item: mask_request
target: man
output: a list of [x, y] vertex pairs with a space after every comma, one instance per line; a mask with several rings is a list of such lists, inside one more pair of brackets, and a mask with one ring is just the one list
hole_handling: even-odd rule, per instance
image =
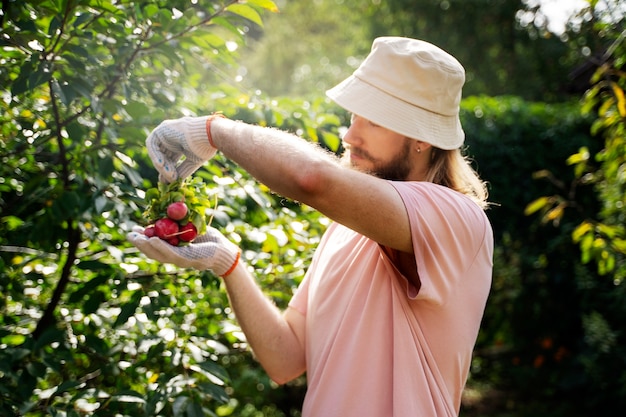
[[[263, 294], [239, 257], [239, 249], [214, 229], [187, 247], [176, 248], [157, 238], [146, 238], [139, 229], [127, 237], [145, 254], [157, 260], [211, 271], [223, 276], [232, 307], [254, 353], [272, 379], [282, 384], [306, 372], [308, 388], [303, 407], [303, 417], [455, 416], [459, 413], [462, 392], [491, 283], [493, 240], [491, 227], [484, 213], [486, 194], [484, 185], [461, 154], [464, 135], [459, 118], [459, 105], [465, 76], [463, 67], [450, 55], [428, 43], [407, 38], [387, 37], [375, 39], [370, 53], [353, 75], [326, 93], [329, 97], [352, 114], [352, 124], [343, 138], [346, 151], [342, 161], [292, 134], [212, 116], [165, 121], [146, 140], [150, 155], [164, 182], [189, 175], [219, 150], [275, 192], [314, 207], [333, 220], [318, 247], [307, 274], [285, 312], [280, 312]], [[175, 165], [183, 153], [187, 159]]]

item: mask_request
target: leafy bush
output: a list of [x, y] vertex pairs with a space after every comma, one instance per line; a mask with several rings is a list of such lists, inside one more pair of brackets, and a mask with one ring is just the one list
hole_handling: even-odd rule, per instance
[[[549, 105], [525, 102], [512, 97], [496, 98], [473, 97], [463, 101], [464, 121], [470, 151], [480, 172], [490, 183], [491, 201], [495, 204], [488, 212], [496, 237], [496, 250], [493, 285], [476, 351], [469, 388], [488, 386], [486, 401], [492, 404], [491, 413], [498, 411], [518, 416], [586, 416], [602, 408], [603, 404], [624, 404], [624, 344], [619, 329], [624, 328], [624, 288], [600, 276], [592, 265], [583, 264], [579, 247], [571, 240], [572, 233], [583, 218], [593, 218], [601, 206], [592, 186], [576, 175], [567, 162], [569, 156], [584, 147], [595, 153], [599, 150], [599, 142], [589, 134], [593, 119], [581, 116], [579, 104]], [[566, 209], [543, 217], [526, 215], [528, 205], [545, 195], [553, 195], [568, 204]]]
[[[232, 64], [231, 48], [251, 22], [261, 24], [259, 11], [275, 8], [270, 0], [225, 3], [203, 2], [117, 3], [85, 0], [77, 2], [10, 2], [3, 7], [1, 128], [0, 155], [0, 287], [2, 291], [0, 329], [0, 412], [4, 415], [209, 415], [228, 401], [226, 385], [229, 379], [220, 361], [232, 348], [246, 345], [229, 320], [229, 312], [218, 281], [208, 273], [193, 274], [148, 262], [126, 244], [124, 236], [144, 210], [143, 191], [156, 184], [156, 175], [148, 162], [143, 144], [148, 129], [167, 116], [164, 110], [186, 95], [180, 77], [188, 69], [200, 69], [200, 62], [212, 62], [215, 68]], [[224, 185], [213, 189], [229, 207], [250, 207], [248, 215], [265, 215], [255, 207], [275, 197], [256, 189], [241, 195], [241, 189]], [[224, 209], [216, 216], [230, 234], [237, 233]], [[310, 227], [302, 224], [298, 248], [306, 252]], [[270, 215], [277, 223], [293, 216], [286, 213]], [[203, 81], [192, 78], [192, 84], [216, 79], [210, 71]]]

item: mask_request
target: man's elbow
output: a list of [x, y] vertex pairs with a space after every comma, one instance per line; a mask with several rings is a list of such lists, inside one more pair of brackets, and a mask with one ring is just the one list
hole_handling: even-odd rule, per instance
[[297, 172], [296, 181], [298, 191], [302, 196], [299, 201], [308, 202], [306, 201], [312, 202], [326, 191], [329, 185], [328, 175], [335, 166], [333, 163], [326, 160], [319, 160], [310, 163], [303, 167]]
[[300, 376], [304, 373], [304, 368], [300, 369], [288, 370], [283, 367], [282, 369], [270, 370], [265, 369], [268, 375], [272, 381], [279, 385], [283, 385], [295, 379]]

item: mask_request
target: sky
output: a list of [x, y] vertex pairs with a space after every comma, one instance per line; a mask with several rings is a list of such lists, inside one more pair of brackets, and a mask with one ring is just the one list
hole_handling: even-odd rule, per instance
[[[555, 34], [561, 34], [564, 30], [565, 24], [571, 16], [578, 12], [582, 9], [589, 6], [589, 2], [585, 0], [524, 0], [524, 2], [532, 6], [540, 5], [542, 13], [548, 18], [548, 29]], [[626, 15], [626, 0], [599, 0], [595, 8], [596, 14], [596, 18], [599, 18], [606, 22], [618, 22], [623, 20]]]
[[565, 24], [571, 16], [589, 4], [586, 0], [531, 0], [526, 3], [533, 4], [539, 3], [541, 6], [541, 11], [548, 17], [548, 29], [552, 32], [558, 34], [562, 33], [565, 28]]

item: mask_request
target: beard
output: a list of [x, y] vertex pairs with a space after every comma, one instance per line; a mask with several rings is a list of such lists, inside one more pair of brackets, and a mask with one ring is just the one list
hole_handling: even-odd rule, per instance
[[[410, 173], [411, 168], [409, 160], [409, 155], [411, 151], [411, 143], [409, 138], [400, 151], [389, 161], [380, 161], [365, 152], [358, 149], [347, 149], [342, 156], [342, 162], [344, 165], [375, 176], [382, 179], [394, 181], [405, 181]], [[363, 158], [373, 163], [373, 167], [369, 169], [364, 169], [354, 165], [350, 160], [350, 152], [354, 152]]]

